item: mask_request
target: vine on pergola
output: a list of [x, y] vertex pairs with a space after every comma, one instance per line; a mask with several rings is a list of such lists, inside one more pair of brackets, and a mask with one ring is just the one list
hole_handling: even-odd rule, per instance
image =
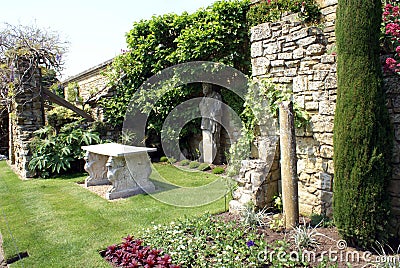
[[7, 108], [10, 112], [10, 107], [15, 97], [27, 90], [24, 84], [30, 80], [37, 70], [45, 69], [60, 72], [63, 66], [62, 56], [66, 51], [67, 42], [62, 41], [57, 33], [47, 30], [38, 28], [34, 26], [12, 25], [6, 23], [0, 30], [0, 109]]

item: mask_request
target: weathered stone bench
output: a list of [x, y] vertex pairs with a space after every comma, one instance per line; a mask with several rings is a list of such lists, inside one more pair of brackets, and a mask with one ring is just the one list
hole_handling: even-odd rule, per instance
[[86, 151], [85, 162], [85, 170], [90, 174], [85, 181], [85, 187], [100, 185], [113, 184], [107, 192], [105, 197], [109, 200], [126, 197], [146, 192], [147, 193], [155, 190], [155, 186], [149, 179], [150, 174], [152, 173], [148, 152], [153, 152], [157, 149], [152, 148], [129, 146], [116, 143], [101, 144], [86, 146], [82, 146], [82, 149]]

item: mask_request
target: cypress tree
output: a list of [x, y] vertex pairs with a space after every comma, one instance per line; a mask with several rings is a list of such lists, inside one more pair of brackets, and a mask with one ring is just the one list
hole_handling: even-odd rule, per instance
[[334, 126], [334, 163], [335, 167], [334, 190], [334, 219], [339, 232], [349, 245], [358, 246], [365, 248], [373, 246], [376, 241], [384, 242], [387, 237], [386, 229], [388, 224], [389, 206], [387, 187], [391, 175], [390, 166], [392, 139], [392, 134], [382, 83], [382, 72], [379, 57], [380, 52], [379, 41], [382, 7], [381, 0], [338, 0], [336, 28], [338, 62], [337, 69], [338, 80], [337, 101]]

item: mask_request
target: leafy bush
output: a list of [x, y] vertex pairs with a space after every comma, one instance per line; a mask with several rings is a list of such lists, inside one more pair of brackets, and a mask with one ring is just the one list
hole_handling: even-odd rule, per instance
[[168, 160], [169, 163], [172, 164], [176, 163], [177, 161], [178, 160], [172, 157], [169, 157]]
[[216, 167], [212, 169], [212, 173], [215, 174], [223, 174], [225, 171], [223, 167]]
[[[116, 89], [116, 94], [110, 99], [106, 99], [100, 104], [104, 107], [105, 117], [112, 125], [121, 125], [126, 113], [126, 108], [136, 90], [151, 76], [164, 69], [180, 63], [195, 61], [209, 61], [220, 62], [238, 69], [246, 74], [250, 74], [249, 30], [246, 21], [246, 14], [249, 8], [248, 1], [235, 1], [218, 1], [209, 7], [201, 9], [192, 14], [185, 13], [181, 15], [171, 14], [160, 16], [155, 16], [148, 20], [144, 20], [134, 23], [133, 27], [126, 36], [129, 51], [115, 58], [112, 71], [108, 74], [112, 83]], [[162, 128], [162, 124], [170, 111], [185, 100], [199, 93], [201, 89], [190, 86], [184, 86], [175, 89], [171, 88], [171, 94], [165, 94], [154, 109], [158, 112], [149, 118], [148, 129], [153, 129], [159, 134]], [[144, 108], [147, 100], [137, 100], [142, 103]]]
[[186, 159], [185, 159], [181, 161], [180, 162], [181, 167], [182, 166], [186, 166], [190, 164], [190, 160]]
[[315, 22], [319, 20], [321, 15], [320, 9], [314, 0], [296, 0], [292, 1], [284, 0], [270, 0], [266, 1], [266, 0], [251, 6], [247, 16], [247, 21], [250, 26], [254, 26], [263, 23], [268, 22], [272, 22], [276, 21], [280, 19], [283, 13], [290, 11], [290, 12], [299, 13], [300, 17], [303, 21], [308, 22]]
[[53, 127], [58, 131], [63, 125], [74, 122], [80, 119], [80, 117], [75, 113], [71, 110], [67, 108], [60, 106], [58, 106], [46, 113], [48, 124]]
[[29, 167], [32, 171], [36, 171], [40, 177], [46, 177], [52, 174], [58, 174], [62, 171], [66, 171], [72, 168], [71, 163], [84, 158], [84, 153], [80, 146], [82, 146], [100, 142], [99, 134], [88, 129], [88, 131], [84, 130], [79, 127], [80, 121], [64, 125], [57, 134], [53, 127], [49, 126], [44, 127], [34, 132], [35, 136], [32, 140], [30, 147], [32, 153], [32, 157], [29, 163]]
[[189, 168], [194, 169], [199, 167], [200, 165], [200, 163], [196, 161], [191, 161], [189, 165]]
[[366, 248], [371, 247], [378, 241], [385, 241], [388, 235], [389, 203], [387, 191], [388, 183], [391, 177], [390, 162], [391, 164], [393, 142], [392, 131], [386, 104], [385, 92], [382, 86], [382, 70], [380, 60], [380, 26], [382, 18], [381, 0], [373, 0], [369, 1], [361, 0], [338, 0], [336, 28], [338, 61], [337, 66], [338, 83], [337, 98], [334, 125], [334, 166], [335, 170], [333, 202], [335, 224], [339, 232], [349, 245]]
[[162, 162], [167, 162], [168, 161], [168, 157], [164, 156], [162, 156], [159, 161]]
[[198, 170], [203, 171], [209, 170], [210, 169], [210, 165], [207, 163], [201, 163], [198, 168]]
[[171, 257], [167, 254], [163, 255], [163, 251], [158, 249], [153, 249], [149, 246], [143, 246], [143, 241], [138, 239], [134, 240], [131, 236], [127, 236], [122, 244], [118, 245], [113, 245], [108, 247], [104, 256], [106, 260], [110, 262], [114, 265], [118, 267], [149, 267], [172, 268], [179, 268], [179, 265], [172, 264]]

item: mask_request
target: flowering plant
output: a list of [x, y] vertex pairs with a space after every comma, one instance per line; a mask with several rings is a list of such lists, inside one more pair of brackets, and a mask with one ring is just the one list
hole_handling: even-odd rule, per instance
[[390, 71], [395, 73], [400, 74], [400, 13], [400, 9], [398, 5], [392, 5], [391, 3], [387, 3], [384, 8], [383, 17], [384, 44], [384, 48], [386, 48], [388, 53], [393, 54], [393, 57], [389, 57], [386, 59], [384, 67], [385, 71]]

